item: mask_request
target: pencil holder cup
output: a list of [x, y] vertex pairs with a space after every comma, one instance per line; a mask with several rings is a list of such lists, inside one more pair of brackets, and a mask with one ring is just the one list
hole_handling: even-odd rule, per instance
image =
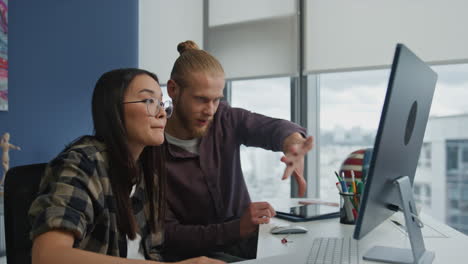
[[345, 224], [355, 224], [358, 216], [359, 205], [360, 199], [359, 194], [349, 193], [345, 193], [339, 192], [340, 198], [340, 223]]

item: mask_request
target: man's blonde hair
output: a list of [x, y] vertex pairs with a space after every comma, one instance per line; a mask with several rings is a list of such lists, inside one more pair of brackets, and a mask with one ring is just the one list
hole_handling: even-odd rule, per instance
[[189, 41], [182, 42], [178, 44], [177, 49], [180, 55], [175, 62], [173, 68], [171, 72], [171, 79], [178, 83], [182, 88], [188, 84], [188, 79], [194, 73], [200, 72], [209, 74], [213, 76], [217, 76], [221, 75], [224, 76], [224, 72], [223, 68], [217, 59], [213, 56], [204, 50], [200, 50], [198, 46], [194, 41], [188, 40]]

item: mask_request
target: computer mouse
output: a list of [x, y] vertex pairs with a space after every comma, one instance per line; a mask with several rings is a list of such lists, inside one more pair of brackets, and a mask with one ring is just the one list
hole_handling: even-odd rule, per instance
[[287, 226], [276, 226], [272, 228], [271, 227], [270, 233], [273, 234], [292, 234], [305, 233], [308, 231], [305, 227], [294, 225], [289, 225]]

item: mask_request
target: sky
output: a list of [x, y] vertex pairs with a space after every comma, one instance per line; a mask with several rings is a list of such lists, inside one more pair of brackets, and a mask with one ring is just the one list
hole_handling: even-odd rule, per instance
[[290, 81], [290, 77], [282, 77], [280, 78], [261, 79], [237, 81], [233, 81], [232, 86], [232, 98], [231, 105], [234, 106], [243, 108], [266, 115], [277, 118], [280, 118], [290, 120], [291, 112], [291, 104]]
[[[320, 75], [320, 126], [322, 130], [329, 131], [339, 127], [346, 129], [357, 127], [370, 132], [377, 129], [387, 87], [390, 70], [386, 69], [333, 73], [325, 73]], [[291, 108], [290, 77], [285, 77], [276, 78], [232, 81], [232, 106], [240, 107], [269, 116], [290, 120]], [[452, 64], [454, 65], [432, 66], [438, 75], [438, 79], [431, 109], [430, 116], [444, 116], [468, 113], [468, 105], [467, 101], [468, 95], [468, 64]], [[165, 100], [167, 99], [165, 87], [163, 87]]]
[[[321, 92], [320, 100], [321, 104], [321, 128], [325, 130], [331, 130], [337, 127], [343, 127], [347, 129], [357, 126], [365, 130], [375, 130], [378, 125], [386, 90], [388, 84], [389, 70], [374, 70], [370, 71], [366, 71], [322, 74], [320, 78]], [[465, 102], [468, 97], [468, 64], [458, 64], [456, 65], [435, 66], [431, 67], [437, 72], [438, 77], [430, 115], [433, 116], [443, 116], [468, 113], [468, 104]]]

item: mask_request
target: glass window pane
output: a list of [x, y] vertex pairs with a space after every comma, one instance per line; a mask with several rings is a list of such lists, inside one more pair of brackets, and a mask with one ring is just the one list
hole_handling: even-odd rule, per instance
[[453, 216], [450, 216], [450, 222], [454, 224], [454, 223], [458, 223], [459, 217], [460, 216], [455, 216], [457, 215]]
[[448, 146], [447, 149], [447, 170], [454, 170], [458, 169], [458, 147], [456, 146]]
[[459, 201], [457, 200], [450, 200], [450, 206], [455, 209], [456, 208], [458, 208]]
[[431, 144], [429, 143], [425, 143], [424, 142], [423, 147], [425, 151], [424, 154], [425, 154], [425, 158], [427, 159], [431, 159]]
[[432, 196], [432, 190], [430, 186], [431, 185], [426, 185], [426, 192], [428, 196], [428, 198], [429, 200]]
[[339, 200], [335, 184], [337, 179], [334, 175], [334, 171], [339, 171], [341, 165], [348, 155], [352, 152], [359, 149], [373, 147], [374, 140], [379, 122], [382, 107], [388, 81], [389, 70], [375, 70], [371, 71], [367, 71], [321, 74], [319, 83], [320, 91], [320, 166], [319, 170], [320, 180], [320, 198], [333, 201]]
[[[464, 201], [468, 201], [468, 190], [467, 188], [468, 186], [464, 185], [466, 186], [463, 186], [462, 193], [462, 197], [460, 198]], [[468, 222], [467, 223], [468, 225]]]
[[464, 215], [466, 216], [461, 216], [460, 221], [465, 224], [465, 228], [468, 228], [465, 223], [468, 223], [468, 216]]
[[[461, 201], [468, 196], [458, 190], [460, 184], [468, 184], [467, 170], [468, 154], [468, 105], [465, 100], [468, 96], [468, 64], [433, 66], [438, 75], [438, 80], [433, 99], [429, 120], [427, 126], [415, 179], [415, 184], [428, 185], [428, 190], [420, 193], [420, 200], [434, 201], [425, 205], [436, 209], [427, 211], [432, 213], [437, 219], [448, 219], [447, 212], [460, 212], [451, 207], [457, 203], [448, 201]], [[375, 71], [349, 72], [323, 74], [319, 75], [320, 99], [320, 176], [321, 198], [331, 200], [336, 199], [335, 181], [332, 172], [339, 169], [340, 165], [349, 153], [353, 150], [367, 146], [372, 146], [379, 120], [388, 81], [389, 70]], [[438, 184], [446, 183], [446, 192], [431, 192], [431, 186], [434, 181]]]
[[414, 185], [413, 187], [413, 191], [414, 195], [419, 196], [421, 191], [421, 186], [417, 185]]
[[[254, 112], [272, 117], [290, 120], [291, 112], [290, 79], [289, 77], [277, 78], [232, 81], [231, 104], [234, 107], [240, 107]], [[282, 152], [274, 152], [265, 150], [260, 148], [256, 148], [241, 146], [241, 162], [244, 175], [252, 200], [256, 201], [269, 198], [290, 197], [290, 180], [282, 181], [281, 178], [284, 171], [284, 164], [279, 159], [283, 156]]]
[[468, 64], [459, 64], [455, 65], [449, 65], [433, 66], [432, 68], [437, 72], [438, 78], [430, 114], [433, 117], [460, 115], [466, 115], [468, 112], [468, 105], [466, 102], [466, 98], [468, 98]]
[[465, 98], [468, 96], [468, 64], [458, 64], [456, 65], [444, 65], [431, 67], [438, 73], [438, 79], [436, 87], [427, 128], [424, 140], [425, 143], [432, 143], [432, 150], [431, 154], [432, 164], [434, 168], [445, 168], [445, 170], [429, 170], [428, 172], [434, 180], [438, 182], [437, 184], [446, 183], [446, 196], [438, 192], [430, 192], [433, 203], [432, 207], [440, 209], [437, 211], [432, 209], [432, 212], [436, 218], [444, 219], [447, 211], [458, 216], [459, 224], [464, 225], [468, 225], [466, 218], [461, 218], [459, 214], [463, 212], [457, 207], [465, 203], [468, 193], [463, 190], [468, 183], [468, 179], [464, 177], [463, 164], [465, 157], [465, 147], [468, 147], [468, 130], [465, 124], [468, 122], [468, 105]]
[[468, 163], [468, 146], [465, 146], [462, 150], [462, 162], [464, 163]]
[[167, 92], [167, 87], [166, 85], [162, 85], [161, 87], [160, 85], [162, 92], [163, 97], [162, 95], [163, 102], [164, 101], [172, 101], [171, 96], [170, 98]]

